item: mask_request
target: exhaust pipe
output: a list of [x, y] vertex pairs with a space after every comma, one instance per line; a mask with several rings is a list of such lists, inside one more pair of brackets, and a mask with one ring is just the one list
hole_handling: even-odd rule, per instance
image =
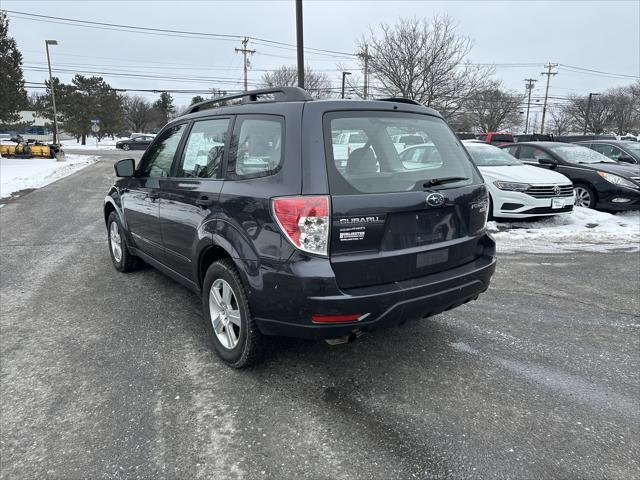
[[351, 343], [364, 334], [361, 330], [355, 330], [344, 336], [336, 338], [329, 339], [325, 339], [326, 343], [332, 346], [348, 343]]

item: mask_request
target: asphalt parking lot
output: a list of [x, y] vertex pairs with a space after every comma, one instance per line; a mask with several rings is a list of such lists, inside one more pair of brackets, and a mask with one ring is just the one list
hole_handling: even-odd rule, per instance
[[378, 479], [519, 478], [637, 478], [640, 474], [640, 258], [638, 253], [502, 254], [492, 288], [476, 302], [427, 320], [369, 334], [353, 344], [338, 346], [284, 339], [276, 339], [263, 365], [235, 372], [222, 364], [208, 347], [198, 297], [151, 268], [122, 276], [111, 267], [101, 206], [113, 174], [112, 161], [123, 153], [103, 153], [102, 161], [0, 208], [1, 478], [249, 478]]

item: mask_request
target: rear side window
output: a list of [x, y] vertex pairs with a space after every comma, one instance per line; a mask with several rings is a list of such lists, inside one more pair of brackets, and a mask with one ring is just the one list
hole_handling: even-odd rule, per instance
[[520, 146], [519, 159], [537, 163], [540, 158], [547, 158], [550, 156], [542, 150], [531, 146]]
[[270, 115], [239, 115], [236, 119], [232, 140], [232, 145], [227, 172], [227, 179], [242, 179], [262, 177], [274, 174], [278, 171], [282, 163], [283, 149], [284, 122], [281, 116]]
[[511, 155], [515, 157], [516, 155], [517, 149], [518, 151], [519, 146], [512, 146], [504, 149]]
[[[441, 188], [456, 187], [472, 183], [474, 178], [474, 170], [468, 157], [459, 141], [443, 120], [432, 116], [411, 113], [358, 111], [354, 112], [333, 112], [324, 116], [325, 145], [331, 193], [342, 195], [366, 193], [384, 193], [423, 190], [430, 179], [446, 179]], [[365, 143], [343, 144], [331, 142], [335, 131], [362, 131], [366, 136]], [[419, 144], [400, 142], [405, 139], [420, 140]]]

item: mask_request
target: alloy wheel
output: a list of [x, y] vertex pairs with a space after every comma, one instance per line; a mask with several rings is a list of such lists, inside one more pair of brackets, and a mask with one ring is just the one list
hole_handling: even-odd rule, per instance
[[213, 282], [209, 295], [209, 305], [210, 317], [214, 331], [221, 345], [227, 349], [233, 349], [239, 342], [241, 326], [241, 317], [238, 304], [235, 293], [229, 283], [224, 280], [219, 278]]
[[122, 260], [122, 242], [117, 222], [112, 220], [110, 227], [110, 244], [112, 253], [115, 260], [118, 263]]
[[589, 208], [591, 204], [591, 195], [589, 191], [585, 188], [577, 185], [574, 189], [575, 198], [574, 205], [577, 206]]

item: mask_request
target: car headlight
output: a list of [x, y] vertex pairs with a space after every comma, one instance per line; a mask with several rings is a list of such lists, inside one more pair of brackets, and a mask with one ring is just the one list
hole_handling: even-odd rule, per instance
[[493, 182], [496, 187], [501, 190], [522, 192], [528, 190], [531, 186], [530, 184], [517, 182], [507, 182], [498, 180]]
[[628, 180], [620, 176], [605, 172], [601, 171], [597, 171], [598, 175], [600, 176], [608, 182], [616, 185], [636, 189], [640, 188], [639, 186]]

